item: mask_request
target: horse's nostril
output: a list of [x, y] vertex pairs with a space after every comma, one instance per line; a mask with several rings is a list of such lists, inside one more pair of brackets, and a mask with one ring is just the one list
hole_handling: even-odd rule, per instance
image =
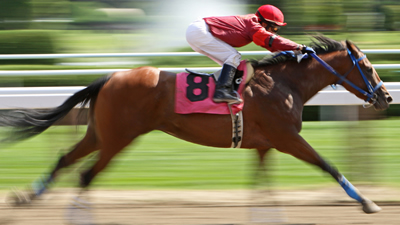
[[386, 100], [388, 103], [391, 103], [393, 100], [391, 96], [389, 95]]

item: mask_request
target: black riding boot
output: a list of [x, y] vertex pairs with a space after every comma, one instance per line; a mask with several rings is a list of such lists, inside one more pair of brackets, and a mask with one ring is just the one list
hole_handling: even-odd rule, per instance
[[226, 102], [232, 104], [239, 103], [243, 102], [242, 101], [236, 91], [233, 90], [232, 85], [233, 80], [236, 73], [236, 68], [230, 65], [226, 64], [224, 64], [219, 78], [216, 85], [216, 89], [213, 97], [213, 101], [216, 102]]

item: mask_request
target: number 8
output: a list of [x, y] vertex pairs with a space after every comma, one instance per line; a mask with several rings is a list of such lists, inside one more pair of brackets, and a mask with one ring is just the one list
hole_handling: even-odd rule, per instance
[[[187, 77], [187, 82], [188, 86], [186, 90], [186, 96], [191, 102], [201, 101], [207, 98], [208, 96], [209, 87], [207, 85], [209, 82], [209, 77], [207, 76], [200, 76], [193, 74], [189, 74]], [[197, 95], [194, 93], [195, 89], [200, 89], [201, 93]], [[201, 78], [201, 82], [197, 83], [195, 81], [196, 76]]]

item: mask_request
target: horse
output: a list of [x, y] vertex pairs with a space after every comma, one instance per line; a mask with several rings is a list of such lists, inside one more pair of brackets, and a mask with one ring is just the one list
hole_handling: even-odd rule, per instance
[[[67, 153], [61, 156], [53, 169], [43, 181], [42, 188], [34, 191], [30, 198], [34, 199], [44, 193], [55, 180], [60, 170], [73, 164], [79, 159], [95, 151], [99, 152], [98, 159], [91, 168], [81, 173], [79, 185], [82, 189], [87, 189], [97, 174], [101, 172], [115, 156], [136, 138], [153, 130], [158, 130], [187, 141], [207, 146], [229, 148], [232, 140], [232, 132], [231, 115], [200, 114], [179, 114], [174, 111], [176, 74], [148, 66], [144, 66], [125, 71], [120, 71], [100, 78], [74, 94], [58, 107], [38, 110], [34, 109], [19, 110], [0, 116], [0, 125], [15, 128], [10, 138], [14, 141], [20, 141], [41, 133], [65, 116], [69, 111], [79, 104], [89, 105], [88, 122], [85, 136]], [[302, 113], [304, 104], [325, 87], [329, 85], [341, 84], [351, 93], [370, 104], [377, 110], [384, 110], [388, 108], [392, 98], [379, 77], [376, 71], [360, 49], [351, 40], [337, 41], [318, 34], [310, 45], [317, 52], [299, 62], [284, 55], [251, 61], [254, 73], [243, 90], [243, 132], [241, 148], [256, 150], [261, 165], [265, 161], [266, 153], [272, 148], [295, 157], [319, 168], [331, 175], [342, 187], [349, 196], [360, 203], [365, 213], [374, 213], [380, 211], [380, 207], [359, 192], [337, 169], [320, 156], [306, 140], [299, 134], [302, 127]]]

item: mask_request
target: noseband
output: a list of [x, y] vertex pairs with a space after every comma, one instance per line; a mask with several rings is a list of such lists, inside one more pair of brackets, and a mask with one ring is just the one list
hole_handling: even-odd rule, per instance
[[[366, 102], [372, 101], [371, 105], [372, 105], [376, 102], [377, 96], [376, 91], [383, 85], [383, 81], [381, 81], [374, 87], [373, 87], [364, 74], [361, 69], [359, 65], [359, 61], [360, 61], [365, 58], [366, 58], [366, 54], [359, 58], [357, 60], [348, 48], [347, 50], [349, 55], [353, 63], [353, 65], [350, 70], [343, 75], [340, 74], [324, 61], [315, 54], [313, 53], [309, 54], [314, 58], [321, 64], [329, 71], [340, 79], [339, 80], [336, 84], [340, 84], [344, 82], [348, 84], [355, 89], [365, 96], [367, 96]], [[347, 75], [353, 70], [356, 65], [368, 89], [368, 91], [366, 91], [357, 86], [346, 78]]]

